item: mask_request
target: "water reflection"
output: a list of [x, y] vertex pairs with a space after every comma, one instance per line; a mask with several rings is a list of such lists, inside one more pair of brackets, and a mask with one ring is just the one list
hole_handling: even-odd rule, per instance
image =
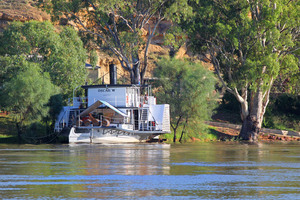
[[22, 146], [11, 146], [6, 148], [3, 145], [0, 151], [0, 189], [0, 197], [16, 199], [17, 198], [23, 199], [24, 194], [31, 198], [35, 198], [39, 199], [45, 195], [52, 198], [93, 198], [95, 195], [102, 198], [109, 198], [113, 196], [147, 196], [154, 191], [140, 190], [137, 191], [131, 190], [132, 184], [138, 184], [138, 178], [129, 178], [129, 176], [156, 175], [168, 175], [170, 168], [170, 145], [148, 144], [142, 144], [138, 145], [55, 145], [51, 146], [47, 145], [35, 146], [26, 145]]
[[252, 145], [246, 143], [225, 142], [221, 143], [213, 143], [174, 145], [149, 144], [121, 145], [43, 145], [36, 146], [28, 145], [0, 145], [0, 198], [7, 199], [136, 199], [217, 199], [297, 199], [300, 194], [299, 190], [300, 184], [300, 160], [298, 143], [260, 143]]
[[[165, 145], [155, 144], [151, 145], [151, 144], [132, 145], [128, 144], [128, 145], [82, 145], [72, 146], [72, 149], [70, 150], [71, 158], [73, 158], [72, 163], [78, 164], [77, 168], [85, 169], [87, 175], [95, 175], [93, 174], [102, 175], [114, 174], [131, 175], [147, 175], [162, 174], [166, 175], [169, 174], [169, 169], [170, 145], [164, 144]], [[81, 167], [82, 163], [85, 167]]]

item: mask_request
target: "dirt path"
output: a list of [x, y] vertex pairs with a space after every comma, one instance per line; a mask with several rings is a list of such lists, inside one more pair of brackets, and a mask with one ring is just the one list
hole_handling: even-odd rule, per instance
[[[300, 134], [299, 132], [280, 130], [263, 128], [260, 133], [259, 136], [259, 140], [268, 140], [293, 141], [300, 141]], [[235, 139], [238, 135], [240, 131], [241, 125], [232, 124], [219, 122], [207, 122], [205, 123], [209, 125], [215, 129], [216, 133], [220, 139], [221, 140], [230, 140]]]

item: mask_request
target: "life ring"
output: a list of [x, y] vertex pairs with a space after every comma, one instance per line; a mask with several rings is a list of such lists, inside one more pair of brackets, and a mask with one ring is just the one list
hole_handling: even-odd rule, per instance
[[99, 119], [95, 119], [92, 121], [94, 127], [95, 126], [99, 126], [100, 124], [100, 120]]
[[102, 122], [102, 126], [108, 127], [109, 125], [110, 127], [110, 121], [104, 118]]
[[85, 119], [83, 122], [84, 126], [89, 126], [90, 125], [92, 121], [89, 119]]

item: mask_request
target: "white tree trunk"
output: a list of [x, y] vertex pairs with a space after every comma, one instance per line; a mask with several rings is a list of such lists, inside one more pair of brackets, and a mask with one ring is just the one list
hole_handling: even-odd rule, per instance
[[[249, 114], [244, 118], [242, 126], [240, 133], [240, 138], [244, 140], [255, 141], [256, 141], [259, 133], [261, 129], [264, 115], [266, 110], [266, 108], [269, 102], [269, 96], [272, 83], [269, 85], [269, 89], [264, 93], [262, 90], [262, 83], [257, 90], [258, 91], [252, 91], [252, 93], [250, 99], [250, 105]], [[242, 113], [247, 111], [243, 111], [243, 105], [242, 108]]]

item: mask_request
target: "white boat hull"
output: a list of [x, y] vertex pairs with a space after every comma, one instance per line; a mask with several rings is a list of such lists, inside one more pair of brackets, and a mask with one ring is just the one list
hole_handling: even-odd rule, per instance
[[133, 143], [144, 142], [151, 137], [160, 134], [160, 133], [149, 131], [148, 132], [142, 131], [136, 131], [124, 130], [113, 128], [94, 128], [82, 129], [76, 130], [73, 126], [70, 131], [69, 138], [69, 143], [123, 143]]

